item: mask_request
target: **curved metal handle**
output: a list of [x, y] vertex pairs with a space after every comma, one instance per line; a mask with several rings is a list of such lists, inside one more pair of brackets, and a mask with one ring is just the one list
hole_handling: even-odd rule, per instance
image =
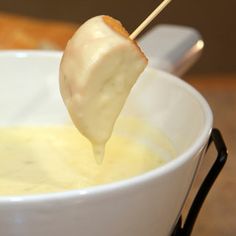
[[149, 66], [163, 70], [179, 76], [183, 75], [193, 64], [197, 61], [201, 54], [204, 46], [204, 43], [200, 34], [196, 29], [190, 27], [179, 25], [159, 24], [153, 27], [137, 40], [140, 46], [149, 60]]
[[202, 206], [205, 199], [206, 199], [207, 195], [215, 181], [217, 177], [221, 171], [227, 159], [228, 153], [227, 154], [227, 149], [221, 134], [219, 130], [214, 128], [211, 133], [210, 140], [209, 138], [208, 148], [212, 142], [215, 144], [215, 147], [217, 151], [217, 155], [216, 160], [208, 173], [199, 189], [198, 193], [197, 193], [182, 228], [182, 218], [181, 216], [172, 235], [173, 236], [187, 236], [191, 235], [195, 222]]

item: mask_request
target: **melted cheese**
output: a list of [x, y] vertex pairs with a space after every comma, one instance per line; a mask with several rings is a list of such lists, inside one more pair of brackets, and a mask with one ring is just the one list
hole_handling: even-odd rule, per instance
[[159, 133], [154, 133], [152, 129], [147, 128], [139, 122], [129, 121], [122, 121], [107, 145], [106, 157], [101, 165], [97, 165], [92, 154], [89, 142], [81, 135], [77, 131], [73, 126], [49, 127], [22, 127], [0, 128], [0, 195], [23, 195], [54, 192], [85, 188], [96, 185], [104, 184], [129, 178], [143, 173], [158, 167], [174, 156], [174, 151], [166, 137]]
[[103, 159], [105, 144], [111, 136], [114, 124], [120, 112], [131, 89], [140, 74], [147, 65], [147, 60], [138, 47], [133, 41], [128, 38], [129, 34], [124, 29], [119, 22], [108, 16], [99, 16], [91, 19], [84, 23], [75, 34], [68, 43], [61, 62], [60, 71], [60, 88], [62, 96], [74, 123], [81, 133], [90, 140], [93, 145], [94, 153], [98, 163]]

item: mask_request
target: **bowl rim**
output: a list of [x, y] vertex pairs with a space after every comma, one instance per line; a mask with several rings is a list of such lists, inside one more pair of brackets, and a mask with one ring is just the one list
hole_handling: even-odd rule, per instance
[[[205, 118], [205, 122], [202, 131], [196, 139], [192, 145], [174, 159], [159, 167], [149, 171], [137, 176], [107, 184], [89, 187], [80, 189], [68, 190], [61, 192], [46, 193], [38, 194], [13, 196], [9, 195], [4, 196], [0, 196], [0, 204], [11, 202], [19, 203], [26, 202], [35, 202], [50, 201], [70, 199], [77, 198], [84, 198], [89, 199], [99, 195], [111, 193], [129, 188], [131, 188], [144, 184], [149, 181], [160, 176], [168, 173], [173, 171], [179, 167], [188, 160], [201, 152], [205, 146], [209, 138], [211, 131], [213, 123], [213, 115], [211, 109], [209, 105], [203, 96], [193, 87], [178, 77], [166, 72], [159, 70], [150, 68], [163, 76], [168, 80], [180, 86], [188, 91], [198, 101], [202, 108]], [[51, 51], [29, 50], [0, 50], [0, 59], [9, 56], [14, 58], [31, 57], [47, 57], [54, 58], [58, 60], [62, 56], [63, 52], [61, 51]]]

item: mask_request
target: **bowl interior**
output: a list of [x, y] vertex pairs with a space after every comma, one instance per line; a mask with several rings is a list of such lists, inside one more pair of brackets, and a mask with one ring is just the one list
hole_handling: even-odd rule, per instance
[[[32, 124], [62, 124], [70, 120], [62, 100], [59, 92], [58, 79], [59, 64], [62, 54], [59, 52], [39, 52], [29, 51], [7, 52], [0, 53], [0, 81], [1, 85], [0, 90], [0, 107], [1, 113], [0, 126]], [[179, 79], [166, 73], [149, 68], [147, 68], [132, 90], [132, 91], [122, 112], [123, 115], [135, 116], [148, 122], [155, 128], [160, 129], [164, 134], [168, 136], [178, 153], [182, 153], [187, 149], [205, 132], [211, 129], [212, 118], [210, 108], [200, 94], [187, 84]]]

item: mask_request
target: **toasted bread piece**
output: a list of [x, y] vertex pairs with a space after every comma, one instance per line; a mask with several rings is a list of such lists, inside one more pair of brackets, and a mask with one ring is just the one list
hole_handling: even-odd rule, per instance
[[139, 76], [147, 65], [147, 59], [133, 40], [129, 39], [129, 34], [123, 27], [119, 21], [107, 16], [98, 16], [90, 19], [82, 25], [68, 43], [64, 53], [60, 68], [60, 88], [62, 96], [69, 112], [74, 123], [81, 133], [89, 139], [93, 145], [95, 156], [102, 160], [105, 144], [111, 136], [114, 124], [123, 107], [127, 97], [131, 89]]

